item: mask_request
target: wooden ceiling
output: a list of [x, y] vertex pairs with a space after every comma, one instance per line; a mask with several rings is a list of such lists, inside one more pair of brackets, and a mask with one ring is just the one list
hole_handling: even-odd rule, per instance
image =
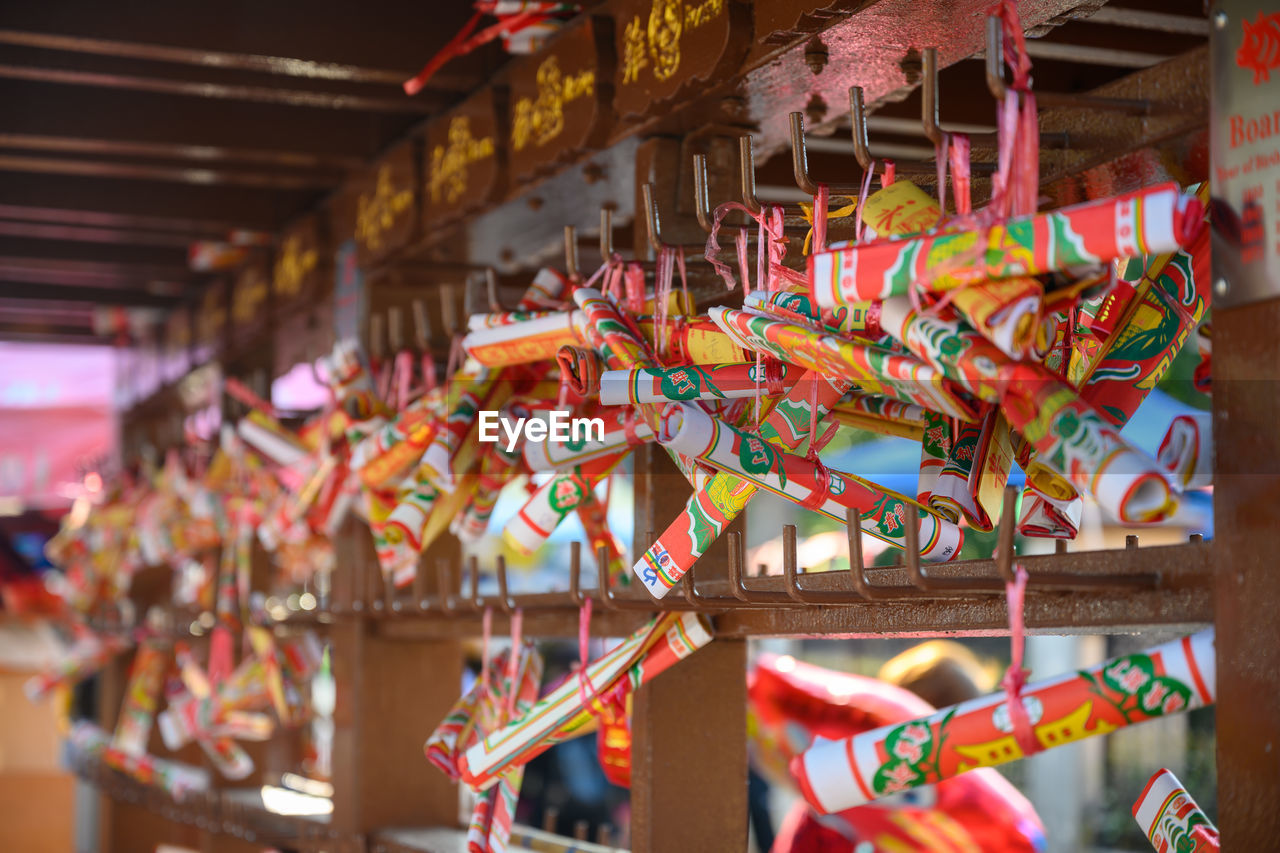
[[93, 305], [165, 307], [200, 289], [205, 279], [187, 268], [187, 246], [198, 238], [222, 239], [233, 229], [274, 230], [317, 202], [396, 139], [487, 80], [504, 57], [496, 43], [453, 62], [414, 98], [400, 87], [471, 15], [470, 3], [415, 0], [206, 1], [130, 0], [126, 3], [60, 0], [55, 2], [6, 3], [0, 13], [0, 242], [0, 339], [93, 340]]

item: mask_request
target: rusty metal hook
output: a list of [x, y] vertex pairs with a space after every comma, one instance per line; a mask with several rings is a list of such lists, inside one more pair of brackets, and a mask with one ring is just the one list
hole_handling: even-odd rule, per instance
[[[444, 612], [449, 615], [455, 614], [459, 610], [452, 594], [452, 585], [453, 579], [452, 564], [447, 558], [438, 558], [436, 562], [437, 572], [437, 581], [439, 585], [441, 605]], [[429, 609], [430, 603], [425, 597], [419, 599], [419, 609]]]
[[[807, 148], [805, 139], [804, 116], [802, 112], [793, 112], [789, 114], [790, 124], [790, 144], [794, 179], [797, 187], [810, 196], [818, 196], [820, 186], [809, 176], [807, 158]], [[861, 187], [840, 185], [828, 185], [828, 193], [832, 196], [847, 196], [857, 198], [861, 191]]]
[[570, 555], [569, 600], [572, 605], [579, 608], [584, 606], [589, 596], [582, 592], [580, 580], [581, 562], [581, 542], [573, 540], [570, 544]]
[[499, 590], [499, 609], [508, 616], [520, 607], [509, 594], [506, 559], [500, 554], [496, 559], [496, 573]]
[[[844, 592], [832, 590], [824, 591], [805, 590], [800, 584], [799, 578], [802, 573], [798, 567], [796, 533], [796, 525], [786, 525], [783, 530], [783, 564], [786, 592], [791, 599], [801, 604], [827, 604], [834, 605], [860, 603], [864, 599], [856, 591]], [[851, 577], [857, 577], [853, 562], [854, 555], [850, 553]], [[861, 561], [860, 540], [857, 545], [859, 565]]]
[[414, 323], [416, 345], [421, 353], [430, 352], [432, 331], [429, 316], [427, 312], [425, 302], [419, 298], [413, 298], [411, 305]]
[[740, 168], [740, 180], [742, 203], [753, 215], [759, 216], [763, 209], [761, 204], [756, 195], [755, 171], [752, 139], [748, 134], [739, 138]]
[[597, 549], [598, 597], [607, 610], [639, 610], [651, 612], [660, 608], [655, 602], [650, 600], [630, 599], [618, 597], [609, 582], [608, 571], [609, 560], [608, 555], [609, 550], [607, 545], [602, 545]]
[[613, 238], [612, 210], [608, 207], [601, 207], [600, 218], [599, 249], [603, 263], [608, 263], [614, 255]]
[[579, 258], [577, 242], [576, 228], [572, 225], [565, 225], [564, 230], [564, 244], [566, 271], [569, 278], [575, 282], [581, 279], [579, 268]]
[[710, 234], [714, 226], [714, 216], [710, 202], [706, 155], [702, 154], [693, 154], [693, 162], [695, 201], [695, 211], [698, 223], [706, 233]]
[[729, 553], [728, 568], [730, 583], [730, 593], [743, 604], [758, 605], [795, 604], [786, 592], [779, 591], [750, 589], [746, 583], [744, 567], [745, 561], [745, 546], [740, 532], [735, 531], [728, 534], [728, 549]]

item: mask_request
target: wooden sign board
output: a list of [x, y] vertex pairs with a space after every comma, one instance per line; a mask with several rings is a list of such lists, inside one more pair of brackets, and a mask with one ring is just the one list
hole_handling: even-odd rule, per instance
[[760, 45], [775, 48], [789, 44], [805, 36], [819, 32], [829, 26], [833, 18], [852, 13], [865, 4], [863, 0], [757, 0], [754, 4], [754, 41], [759, 51]]
[[229, 311], [229, 286], [226, 279], [215, 279], [207, 288], [199, 301], [194, 326], [195, 350], [192, 357], [196, 364], [200, 364], [210, 360], [221, 354], [225, 348]]
[[509, 161], [514, 181], [527, 180], [549, 172], [585, 149], [601, 147], [612, 126], [613, 55], [611, 19], [587, 15], [575, 18], [538, 53], [513, 62], [508, 73], [510, 110]]
[[271, 277], [271, 291], [278, 311], [283, 312], [294, 306], [309, 304], [331, 291], [332, 263], [319, 216], [309, 215], [284, 231], [278, 245]]
[[268, 263], [256, 252], [237, 272], [232, 286], [230, 310], [231, 330], [230, 336], [233, 344], [242, 346], [264, 332], [268, 324], [271, 293]]
[[719, 82], [735, 72], [750, 43], [750, 7], [736, 0], [614, 0], [607, 8], [614, 18], [614, 38], [617, 61], [614, 106], [621, 117], [637, 117], [649, 114], [656, 103], [670, 100], [695, 86], [702, 87]]
[[184, 375], [190, 369], [193, 338], [191, 324], [191, 312], [187, 307], [182, 306], [172, 310], [166, 318], [162, 364], [162, 377], [165, 382], [175, 381]]
[[370, 177], [364, 179], [367, 185], [361, 186], [356, 202], [355, 238], [360, 266], [368, 268], [414, 241], [420, 233], [420, 188], [422, 183], [419, 155], [420, 139], [410, 139], [393, 148], [374, 168]]
[[505, 137], [499, 117], [500, 95], [494, 87], [487, 86], [432, 123], [427, 131], [424, 155], [424, 218], [430, 224], [454, 223], [461, 216], [480, 208], [500, 194]]

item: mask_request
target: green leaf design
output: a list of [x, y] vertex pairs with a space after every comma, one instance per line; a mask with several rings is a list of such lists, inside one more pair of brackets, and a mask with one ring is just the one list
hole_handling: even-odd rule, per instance
[[1185, 709], [1190, 702], [1192, 693], [1189, 687], [1178, 680], [1165, 676], [1156, 676], [1139, 692], [1137, 699], [1139, 708], [1148, 716], [1161, 716]]
[[1118, 658], [1106, 664], [1102, 671], [1103, 680], [1110, 688], [1123, 695], [1130, 696], [1138, 694], [1154, 678], [1154, 665], [1149, 656], [1140, 653]]

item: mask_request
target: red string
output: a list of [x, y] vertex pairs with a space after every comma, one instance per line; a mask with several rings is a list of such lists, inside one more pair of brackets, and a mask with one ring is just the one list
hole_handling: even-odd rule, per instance
[[1031, 755], [1043, 749], [1035, 735], [1030, 718], [1023, 703], [1022, 694], [1029, 672], [1023, 668], [1024, 647], [1025, 643], [1024, 606], [1025, 592], [1028, 576], [1026, 569], [1019, 565], [1015, 567], [1015, 580], [1006, 584], [1007, 603], [1010, 621], [1011, 663], [1001, 682], [1006, 695], [1006, 700], [1012, 732], [1024, 755]]
[[829, 202], [829, 187], [825, 184], [818, 184], [818, 194], [814, 197], [813, 216], [813, 236], [811, 252], [816, 253], [826, 250], [827, 242], [827, 222]]
[[508, 721], [514, 717], [516, 700], [519, 691], [516, 679], [520, 660], [522, 656], [522, 635], [523, 613], [522, 608], [518, 608], [511, 614], [511, 648], [508, 660], [507, 675], [507, 696], [506, 713]]
[[598, 692], [587, 673], [589, 661], [589, 652], [588, 648], [592, 605], [592, 599], [588, 596], [580, 609], [579, 626], [579, 660], [577, 672], [579, 699], [585, 709], [594, 716], [599, 716], [599, 709], [604, 707], [605, 701]]
[[892, 185], [896, 179], [896, 163], [892, 160], [886, 159], [884, 162], [884, 169], [881, 180], [881, 187], [886, 188]]
[[508, 16], [468, 38], [486, 12], [493, 14], [494, 3], [476, 3], [477, 11], [467, 23], [436, 55], [431, 58], [417, 75], [403, 84], [405, 94], [412, 96], [422, 90], [431, 77], [450, 60], [467, 54], [479, 47], [499, 37], [505, 37], [540, 23], [550, 17], [538, 7]]
[[489, 685], [490, 661], [490, 642], [492, 627], [492, 607], [485, 607], [482, 618], [482, 652], [480, 682], [480, 695], [484, 695], [488, 691]]

